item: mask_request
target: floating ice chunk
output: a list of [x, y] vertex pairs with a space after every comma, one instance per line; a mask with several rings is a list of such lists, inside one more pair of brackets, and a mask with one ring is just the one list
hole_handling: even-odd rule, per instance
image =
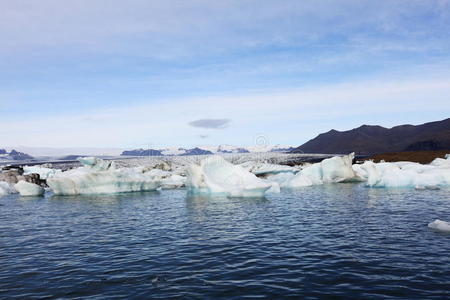
[[355, 173], [355, 179], [361, 181], [367, 181], [368, 175], [367, 171], [366, 170], [362, 168], [360, 164], [354, 164], [352, 167], [352, 168]]
[[34, 173], [39, 174], [40, 178], [45, 180], [53, 176], [57, 173], [60, 173], [61, 171], [62, 170], [48, 168], [37, 166], [25, 166], [23, 167], [24, 173], [24, 175], [26, 175]]
[[20, 181], [14, 185], [14, 188], [19, 192], [21, 196], [40, 196], [44, 194], [45, 192], [44, 188], [36, 184], [28, 182], [22, 180]]
[[271, 184], [270, 190], [269, 188], [266, 192], [268, 194], [277, 194], [281, 192], [281, 188], [279, 183], [271, 181], [268, 182]]
[[175, 174], [171, 173], [173, 172], [166, 171], [159, 169], [153, 169], [148, 172], [145, 173], [149, 175], [150, 175], [157, 179], [161, 181], [161, 188], [164, 189], [174, 189], [179, 188], [184, 186], [186, 181], [186, 177]]
[[354, 157], [354, 153], [351, 154], [343, 156], [336, 156], [331, 158], [325, 159], [321, 162], [322, 172], [322, 180], [325, 182], [341, 182], [352, 179], [356, 176], [352, 168], [352, 162]]
[[436, 220], [428, 224], [428, 227], [438, 231], [449, 233], [450, 233], [450, 223], [437, 219]]
[[268, 163], [248, 162], [245, 163], [241, 164], [241, 166], [250, 172], [256, 175], [271, 175], [282, 173], [291, 173], [293, 174], [299, 171], [295, 168], [290, 166], [273, 164]]
[[79, 157], [77, 160], [84, 166], [92, 169], [99, 170], [109, 170], [116, 169], [116, 164], [112, 161], [106, 161], [96, 157]]
[[8, 183], [3, 181], [0, 181], [0, 197], [13, 193], [14, 191]]
[[307, 186], [318, 185], [325, 183], [335, 183], [355, 179], [355, 173], [352, 167], [352, 162], [354, 155], [353, 153], [345, 156], [338, 156], [326, 159], [319, 163], [316, 163], [308, 166], [303, 169], [292, 178], [284, 183], [280, 186], [288, 188], [295, 188]]
[[161, 183], [159, 178], [149, 173], [143, 173], [141, 168], [126, 168], [116, 169], [114, 164], [97, 158], [84, 158], [79, 160], [85, 166], [60, 173], [48, 179], [47, 183], [54, 193], [60, 195], [93, 194], [108, 194], [126, 192], [155, 190], [160, 187]]
[[281, 185], [288, 181], [292, 179], [295, 175], [294, 173], [279, 173], [277, 174], [268, 176], [266, 179], [267, 180], [271, 182], [275, 182]]
[[258, 178], [253, 174], [238, 165], [234, 165], [228, 162], [220, 156], [211, 156], [201, 161], [200, 165], [192, 164], [187, 171], [188, 175], [186, 185], [189, 191], [193, 193], [222, 194], [231, 197], [259, 197], [264, 196], [265, 192], [272, 187], [271, 183]]
[[450, 185], [450, 166], [448, 167], [440, 163], [427, 165], [423, 165], [411, 162], [389, 163], [374, 163], [370, 161], [366, 161], [359, 167], [367, 173], [367, 185], [371, 187], [414, 187], [419, 189], [422, 187], [426, 187], [427, 189], [431, 189], [441, 185]]

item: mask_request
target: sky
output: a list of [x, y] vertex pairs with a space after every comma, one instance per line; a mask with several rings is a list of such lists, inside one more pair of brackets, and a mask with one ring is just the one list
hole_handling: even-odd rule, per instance
[[104, 147], [129, 149], [152, 147], [212, 145], [225, 144], [251, 146], [263, 139], [266, 144], [300, 145], [322, 132], [332, 129], [347, 130], [365, 124], [375, 124], [390, 127], [401, 124], [418, 124], [450, 117], [450, 0], [334, 1], [263, 1], [230, 1], [64, 0], [16, 1], [0, 0], [0, 147], [24, 146], [31, 147]]

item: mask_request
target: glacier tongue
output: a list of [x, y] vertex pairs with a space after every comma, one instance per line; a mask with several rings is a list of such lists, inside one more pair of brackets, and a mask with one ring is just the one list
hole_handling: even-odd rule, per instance
[[186, 185], [190, 193], [221, 194], [230, 197], [261, 197], [265, 195], [266, 191], [272, 187], [272, 183], [266, 181], [258, 178], [253, 174], [238, 165], [233, 165], [220, 156], [211, 156], [201, 161], [200, 165], [194, 164], [189, 167], [187, 171], [187, 176]]
[[142, 172], [141, 168], [126, 168], [116, 169], [114, 163], [104, 161], [98, 158], [80, 158], [79, 161], [85, 166], [57, 174], [47, 180], [47, 183], [54, 193], [60, 195], [93, 194], [106, 194], [137, 191], [146, 191], [155, 190], [161, 186], [161, 181], [159, 177], [154, 174]]

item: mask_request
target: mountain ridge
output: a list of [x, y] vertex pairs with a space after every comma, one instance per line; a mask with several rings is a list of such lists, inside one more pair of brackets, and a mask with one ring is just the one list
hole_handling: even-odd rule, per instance
[[321, 134], [293, 150], [292, 153], [315, 153], [344, 154], [354, 152], [361, 155], [369, 154], [405, 151], [430, 150], [446, 150], [450, 149], [450, 118], [442, 120], [430, 122], [418, 125], [404, 124], [388, 128], [378, 125], [362, 125], [356, 128], [344, 131], [331, 130]]

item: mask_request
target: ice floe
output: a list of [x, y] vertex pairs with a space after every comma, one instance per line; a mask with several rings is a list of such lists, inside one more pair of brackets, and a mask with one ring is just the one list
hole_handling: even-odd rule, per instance
[[79, 160], [84, 166], [57, 174], [47, 180], [47, 183], [56, 195], [96, 194], [106, 194], [137, 191], [148, 191], [158, 189], [161, 185], [161, 180], [157, 176], [144, 172], [138, 168], [116, 168], [114, 163], [102, 160], [98, 158], [91, 157], [87, 158], [80, 158]]
[[14, 185], [14, 188], [18, 191], [21, 196], [40, 196], [44, 194], [45, 192], [44, 188], [36, 184], [28, 182], [22, 180], [20, 181]]
[[352, 162], [354, 155], [353, 153], [345, 156], [337, 156], [326, 159], [319, 163], [312, 164], [304, 168], [293, 177], [281, 183], [281, 187], [290, 188], [295, 188], [307, 186], [318, 185], [325, 183], [336, 183], [354, 179], [355, 177], [355, 173], [352, 167]]
[[369, 187], [412, 187], [420, 189], [450, 185], [450, 160], [437, 158], [431, 163], [427, 165], [411, 162], [401, 162], [389, 163], [385, 162], [375, 163], [368, 160], [358, 167], [353, 167], [359, 177], [363, 178]]
[[435, 230], [443, 232], [450, 233], [450, 223], [437, 219], [436, 220], [428, 224], [428, 227]]
[[261, 197], [272, 187], [272, 183], [266, 181], [257, 177], [239, 165], [233, 165], [220, 156], [210, 156], [200, 162], [200, 164], [192, 164], [187, 171], [187, 175], [186, 186], [191, 193], [210, 194], [222, 194], [231, 197]]

